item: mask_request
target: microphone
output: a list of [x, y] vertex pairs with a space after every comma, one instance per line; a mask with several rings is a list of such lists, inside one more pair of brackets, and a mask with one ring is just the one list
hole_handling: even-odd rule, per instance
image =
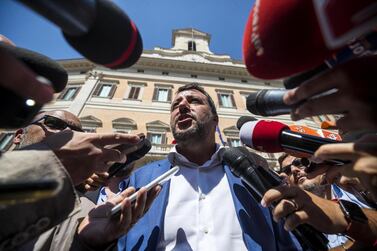
[[239, 131], [240, 129], [244, 123], [251, 121], [256, 121], [258, 120], [254, 117], [250, 116], [241, 116], [237, 121], [236, 126]]
[[283, 97], [287, 90], [281, 89], [271, 89], [267, 90], [261, 90], [257, 92], [254, 92], [248, 95], [246, 99], [246, 106], [248, 111], [256, 115], [265, 116], [273, 116], [287, 114], [291, 113], [292, 106], [286, 105], [283, 101]]
[[[281, 184], [282, 184], [282, 179], [270, 169], [266, 169], [257, 165], [247, 157], [247, 149], [242, 147], [236, 147], [234, 148], [230, 148], [225, 151], [223, 155], [223, 160], [230, 168], [234, 175], [241, 178], [251, 189], [251, 194], [259, 203], [263, 196], [268, 190]], [[327, 250], [327, 246], [328, 240], [324, 235], [311, 226], [306, 224], [303, 224], [296, 227], [292, 232], [305, 250]]]
[[[373, 32], [349, 41], [338, 50], [328, 48], [323, 38], [314, 9], [312, 1], [289, 0], [283, 1], [260, 0], [256, 2], [247, 22], [244, 34], [243, 43], [243, 56], [246, 67], [250, 74], [256, 77], [264, 79], [272, 79], [285, 78], [305, 71], [312, 70], [315, 72], [322, 68], [328, 69], [357, 57], [372, 55], [377, 49], [377, 33]], [[317, 73], [311, 75], [312, 78]]]
[[113, 69], [125, 68], [133, 65], [140, 57], [143, 49], [141, 36], [132, 20], [118, 7], [110, 1], [106, 0], [81, 0], [69, 1], [61, 0], [51, 1], [47, 0], [37, 1], [19, 0], [21, 2], [60, 27], [67, 42], [82, 55], [95, 63], [100, 64]]
[[118, 163], [118, 162], [111, 165], [108, 172], [109, 174], [108, 179], [109, 179], [118, 173], [118, 172], [125, 171], [130, 168], [131, 164], [135, 161], [143, 157], [150, 151], [152, 147], [151, 143], [148, 139], [144, 138], [142, 142], [143, 142], [143, 144], [140, 149], [137, 150], [127, 155], [127, 159], [126, 162], [122, 163]]
[[291, 131], [288, 126], [282, 123], [276, 121], [262, 120], [257, 121], [246, 122], [240, 129], [240, 139], [242, 143], [254, 149], [264, 152], [271, 153], [284, 152], [289, 151], [289, 153], [293, 152], [299, 154], [299, 157], [311, 155], [321, 146], [325, 144], [341, 143], [343, 142], [334, 140]]
[[[23, 48], [17, 47], [1, 42], [0, 43], [0, 49], [6, 52], [23, 63], [38, 75], [45, 77], [50, 81], [55, 92], [61, 92], [65, 87], [68, 80], [68, 74], [62, 66], [53, 60], [41, 54]], [[30, 103], [26, 101], [29, 99], [16, 95], [13, 91], [0, 87], [0, 103], [4, 107], [8, 107], [5, 109], [0, 109], [0, 115], [1, 119], [0, 124], [0, 128], [20, 128], [28, 125], [35, 116], [40, 111], [42, 104]]]

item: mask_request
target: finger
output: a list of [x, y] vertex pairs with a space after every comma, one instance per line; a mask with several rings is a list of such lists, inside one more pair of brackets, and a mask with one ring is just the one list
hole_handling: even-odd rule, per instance
[[130, 143], [137, 143], [140, 139], [138, 135], [125, 134], [119, 133], [111, 133], [107, 134], [96, 134], [96, 137], [93, 138], [92, 143], [100, 146], [111, 145], [115, 144]]
[[137, 192], [138, 193], [134, 209], [133, 210], [133, 217], [132, 222], [135, 223], [137, 222], [140, 217], [144, 214], [145, 207], [147, 196], [147, 192], [144, 186]]
[[315, 95], [334, 88], [338, 86], [342, 81], [346, 81], [346, 76], [340, 71], [334, 70], [336, 71], [330, 71], [326, 73], [322, 74], [303, 83], [298, 87], [294, 89], [290, 90], [286, 92], [283, 98], [284, 103], [288, 105], [292, 105], [298, 103], [307, 99]]
[[296, 196], [297, 191], [296, 193], [297, 188], [294, 186], [281, 185], [281, 186], [276, 187], [267, 191], [264, 195], [261, 201], [262, 206], [267, 207], [271, 205], [271, 203], [276, 202], [284, 198], [290, 198]]
[[325, 160], [333, 159], [348, 160], [354, 160], [360, 156], [354, 151], [354, 143], [337, 143], [335, 144], [327, 144], [323, 145], [317, 149], [313, 156], [316, 162], [322, 162]]
[[306, 223], [308, 219], [308, 216], [306, 212], [304, 211], [297, 211], [287, 216], [285, 222], [284, 227], [287, 231], [291, 231], [297, 227], [298, 225]]
[[352, 108], [346, 112], [348, 113], [346, 115], [336, 121], [336, 127], [344, 131], [360, 130], [361, 129], [369, 130], [373, 130], [377, 129], [377, 122], [371, 118], [375, 117], [374, 116], [374, 110], [369, 107], [365, 105], [363, 105], [353, 104]]
[[118, 204], [124, 200], [128, 197], [132, 195], [135, 191], [135, 188], [131, 187], [128, 188], [122, 192], [117, 196], [112, 196], [114, 197], [109, 198], [108, 202], [109, 202], [114, 205]]
[[28, 98], [34, 99], [37, 103], [42, 104], [46, 103], [52, 100], [54, 91], [51, 85], [46, 83], [46, 81], [42, 82], [37, 80], [37, 76], [28, 68], [22, 63], [8, 53], [3, 49], [0, 48], [0, 64], [1, 80], [0, 85], [7, 89], [11, 90], [15, 93], [23, 97]]
[[311, 116], [315, 116], [325, 114], [340, 114], [345, 112], [350, 103], [349, 100], [349, 96], [343, 95], [343, 93], [337, 92], [331, 94], [311, 99], [306, 101], [294, 109], [292, 111], [292, 119], [297, 120], [307, 117]]
[[107, 172], [99, 172], [95, 174], [100, 178], [98, 179], [101, 179], [105, 180], [109, 177], [109, 173]]
[[161, 192], [162, 188], [160, 185], [157, 185], [157, 186], [153, 188], [149, 191], [148, 190], [146, 203], [145, 207], [144, 212], [145, 214], [149, 209], [151, 205], [154, 200], [158, 195]]
[[114, 162], [121, 162], [124, 158], [125, 160], [126, 156], [116, 149], [111, 149], [103, 148], [102, 151], [102, 153], [99, 159], [102, 163], [104, 163], [109, 166], [110, 165]]
[[107, 175], [103, 175], [95, 174], [95, 176], [92, 176], [92, 179], [99, 184], [101, 184], [102, 185], [107, 183], [108, 181], [107, 177], [108, 177], [108, 174], [106, 173]]
[[132, 223], [132, 216], [133, 218], [132, 207], [131, 202], [127, 201], [127, 202], [122, 209], [120, 225], [123, 233], [125, 233], [133, 226]]
[[286, 200], [288, 199], [283, 199], [276, 205], [272, 212], [274, 221], [277, 222], [282, 218], [283, 218], [290, 214], [299, 209], [297, 202], [292, 199]]

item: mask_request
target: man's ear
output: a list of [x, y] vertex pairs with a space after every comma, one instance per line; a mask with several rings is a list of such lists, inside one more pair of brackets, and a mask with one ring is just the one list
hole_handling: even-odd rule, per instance
[[217, 122], [218, 125], [219, 119], [218, 115], [215, 115], [214, 118], [213, 118], [215, 122]]
[[15, 145], [19, 145], [21, 142], [24, 135], [24, 129], [18, 129], [15, 133], [13, 140], [13, 142]]

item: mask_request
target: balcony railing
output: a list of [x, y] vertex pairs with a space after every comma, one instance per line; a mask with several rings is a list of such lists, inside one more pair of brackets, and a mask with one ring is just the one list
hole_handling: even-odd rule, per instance
[[171, 144], [156, 144], [152, 143], [152, 147], [150, 153], [153, 154], [163, 154], [165, 155], [170, 152], [171, 148], [175, 145]]

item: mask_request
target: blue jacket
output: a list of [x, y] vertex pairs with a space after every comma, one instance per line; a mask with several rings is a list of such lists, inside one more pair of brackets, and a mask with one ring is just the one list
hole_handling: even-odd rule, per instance
[[[243, 232], [243, 240], [248, 250], [258, 251], [261, 250], [269, 251], [286, 250], [301, 250], [300, 246], [292, 235], [283, 229], [283, 224], [277, 224], [273, 221], [269, 210], [260, 206], [253, 198], [243, 184], [240, 179], [232, 174], [229, 168], [225, 166], [225, 171], [227, 176], [240, 225]], [[125, 236], [119, 238], [118, 245], [118, 250], [124, 251], [145, 250], [156, 250], [161, 234], [163, 235], [163, 226], [164, 215], [168, 201], [170, 181], [164, 184], [158, 197], [156, 198], [148, 212], [141, 218]], [[137, 188], [141, 187], [168, 170], [171, 166], [170, 162], [166, 159], [151, 163], [139, 169], [131, 176], [129, 185]]]

